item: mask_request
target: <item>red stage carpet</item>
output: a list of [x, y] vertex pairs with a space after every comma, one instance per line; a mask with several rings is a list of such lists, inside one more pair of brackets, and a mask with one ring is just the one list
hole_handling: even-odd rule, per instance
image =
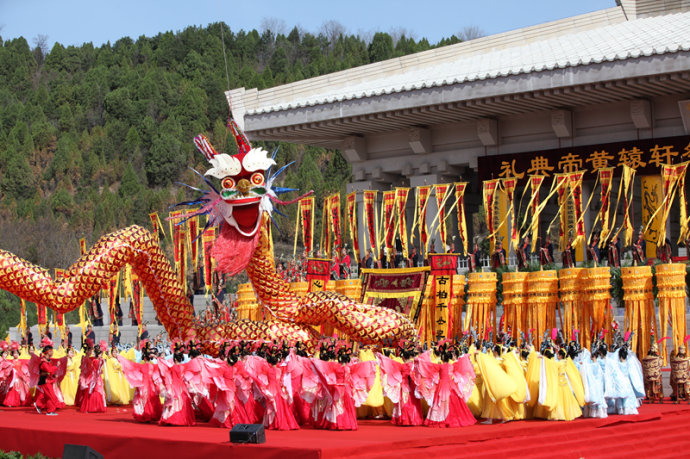
[[55, 417], [42, 416], [29, 409], [0, 409], [0, 450], [19, 450], [26, 454], [42, 453], [51, 457], [61, 457], [64, 443], [87, 444], [108, 458], [119, 458], [238, 457], [322, 458], [347, 457], [443, 458], [456, 457], [598, 457], [679, 457], [690, 449], [690, 437], [687, 433], [687, 426], [690, 422], [690, 405], [643, 405], [638, 416], [612, 416], [607, 419], [580, 419], [570, 422], [525, 421], [491, 425], [478, 424], [467, 428], [443, 429], [394, 427], [387, 421], [360, 421], [360, 430], [352, 432], [317, 431], [309, 429], [287, 432], [266, 431], [266, 443], [262, 445], [240, 445], [228, 443], [229, 431], [202, 424], [192, 427], [165, 427], [135, 423], [131, 417], [131, 408], [109, 407], [107, 414], [81, 414], [72, 409], [64, 409]]

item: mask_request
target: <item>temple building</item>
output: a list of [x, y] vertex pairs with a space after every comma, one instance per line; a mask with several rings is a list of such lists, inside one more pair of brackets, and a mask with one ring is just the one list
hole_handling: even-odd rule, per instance
[[[584, 219], [588, 235], [600, 208], [598, 170], [614, 166], [612, 215], [618, 213], [616, 228], [622, 223], [624, 205], [615, 206], [623, 163], [637, 170], [633, 192], [631, 219], [637, 233], [653, 202], [662, 200], [660, 164], [678, 164], [690, 158], [690, 0], [619, 0], [616, 7], [468, 41], [263, 90], [239, 88], [226, 92], [234, 118], [252, 140], [284, 141], [339, 149], [352, 166], [353, 178], [347, 190], [379, 190], [464, 181], [469, 183], [466, 198], [468, 224], [472, 232], [472, 215], [477, 215], [482, 204], [482, 181], [516, 176], [518, 180], [517, 201], [530, 174], [547, 176], [540, 197], [545, 199], [555, 174], [585, 170], [582, 192], [583, 207], [593, 198]], [[541, 224], [544, 232], [559, 208], [555, 201], [544, 210]], [[671, 212], [669, 238], [678, 239], [678, 212]], [[432, 223], [435, 204], [430, 205], [427, 220]], [[414, 212], [414, 197], [412, 192], [407, 211]], [[550, 232], [559, 233], [557, 222]]]

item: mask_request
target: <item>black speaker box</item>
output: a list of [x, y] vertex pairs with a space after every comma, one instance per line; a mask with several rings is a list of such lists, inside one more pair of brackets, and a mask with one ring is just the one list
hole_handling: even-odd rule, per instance
[[63, 450], [62, 459], [103, 459], [103, 455], [102, 455], [88, 446], [83, 445], [65, 444]]
[[230, 442], [235, 443], [265, 443], [265, 430], [263, 424], [237, 424], [230, 430]]

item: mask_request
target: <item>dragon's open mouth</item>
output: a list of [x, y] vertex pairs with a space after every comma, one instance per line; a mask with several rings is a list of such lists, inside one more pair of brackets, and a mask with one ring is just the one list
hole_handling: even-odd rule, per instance
[[248, 198], [237, 199], [229, 201], [224, 199], [225, 208], [223, 214], [227, 223], [238, 230], [243, 236], [250, 237], [255, 235], [259, 227], [260, 221], [260, 197], [252, 197]]

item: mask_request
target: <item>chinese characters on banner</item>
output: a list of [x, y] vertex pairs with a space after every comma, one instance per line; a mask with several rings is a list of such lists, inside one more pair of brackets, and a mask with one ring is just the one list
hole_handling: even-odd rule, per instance
[[468, 237], [466, 221], [465, 210], [464, 195], [466, 190], [467, 184], [466, 182], [455, 183], [455, 189], [457, 204], [458, 230], [463, 252], [461, 253], [468, 254]]
[[421, 186], [416, 188], [417, 216], [419, 227], [419, 234], [421, 243], [422, 251], [427, 254], [428, 231], [426, 218], [427, 212], [427, 208], [431, 187], [432, 186]]
[[380, 259], [379, 247], [377, 243], [377, 227], [375, 206], [377, 191], [375, 190], [366, 190], [363, 192], [364, 214], [365, 233], [369, 238], [369, 243], [373, 250], [374, 256], [378, 259]]
[[540, 175], [551, 177], [558, 173], [569, 173], [581, 170], [585, 171], [584, 180], [594, 180], [599, 170], [614, 166], [616, 175], [620, 175], [622, 171], [621, 166], [626, 165], [636, 170], [637, 176], [656, 175], [660, 174], [662, 164], [677, 164], [690, 159], [690, 136], [682, 136], [612, 143], [593, 146], [582, 146], [516, 154], [482, 156], [478, 157], [478, 177], [480, 182], [490, 180], [496, 176], [503, 178], [514, 177], [521, 181], [526, 180], [531, 175]]
[[356, 192], [353, 192], [349, 194], [348, 193], [346, 202], [347, 208], [347, 212], [348, 226], [353, 247], [353, 251], [355, 260], [359, 260], [359, 246], [357, 225], [356, 202]]
[[405, 210], [409, 191], [409, 188], [396, 188], [396, 212], [398, 216], [398, 233], [400, 237], [402, 248], [402, 254], [405, 259], [408, 257], [408, 244], [407, 233], [406, 214]]

